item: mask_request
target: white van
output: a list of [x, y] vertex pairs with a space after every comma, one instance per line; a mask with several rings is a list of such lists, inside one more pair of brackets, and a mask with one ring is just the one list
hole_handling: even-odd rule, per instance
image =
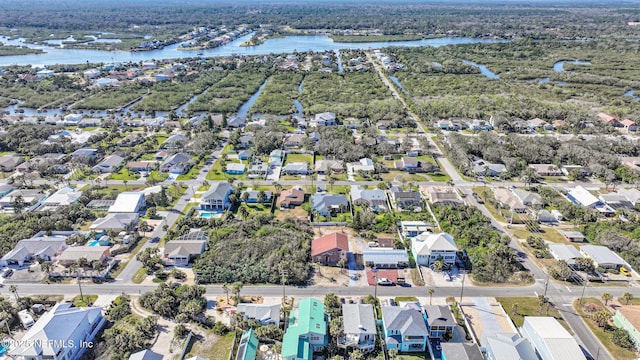
[[368, 247], [378, 247], [378, 243], [374, 241], [370, 241], [369, 243], [368, 241]]

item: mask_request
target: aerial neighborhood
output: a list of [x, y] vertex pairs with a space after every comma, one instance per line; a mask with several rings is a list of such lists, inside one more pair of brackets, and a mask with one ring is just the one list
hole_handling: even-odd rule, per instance
[[[637, 134], [640, 46], [635, 32], [639, 23], [619, 14], [637, 14], [635, 3], [624, 9], [608, 4], [545, 8], [475, 4], [466, 7], [382, 2], [374, 13], [358, 4], [268, 4], [238, 5], [157, 3], [144, 18], [136, 1], [114, 10], [92, 1], [68, 12], [85, 20], [89, 13], [100, 33], [60, 22], [63, 12], [38, 5], [24, 10], [8, 3], [5, 17], [17, 17], [0, 35], [0, 359], [357, 360], [511, 360], [636, 359], [640, 353], [640, 139]], [[388, 20], [397, 12], [403, 25]]]

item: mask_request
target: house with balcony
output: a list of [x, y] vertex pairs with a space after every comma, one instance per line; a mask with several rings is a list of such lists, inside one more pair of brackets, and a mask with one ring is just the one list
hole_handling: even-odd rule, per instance
[[208, 191], [203, 194], [200, 200], [200, 210], [215, 210], [219, 211], [228, 209], [231, 205], [229, 200], [229, 196], [233, 189], [231, 185], [227, 182], [212, 182]]
[[325, 312], [323, 303], [317, 299], [307, 298], [300, 301], [298, 309], [291, 311], [287, 330], [283, 337], [281, 357], [282, 360], [311, 360], [314, 353], [320, 353], [325, 349], [328, 343], [328, 334], [327, 330], [328, 316]]
[[441, 233], [437, 234], [425, 232], [411, 239], [411, 250], [417, 264], [429, 267], [439, 259], [443, 261], [445, 267], [451, 267], [455, 264], [456, 256], [458, 249], [452, 236], [447, 233]]
[[343, 317], [343, 333], [338, 339], [338, 347], [345, 349], [348, 351], [357, 349], [361, 352], [365, 354], [373, 351], [375, 347], [375, 339], [377, 334], [375, 318], [374, 317], [373, 308], [371, 304], [342, 304], [342, 310], [343, 314], [349, 314]]
[[444, 305], [430, 305], [424, 307], [426, 318], [426, 322], [428, 330], [429, 338], [445, 339], [449, 338], [450, 339], [456, 326], [457, 326], [455, 319], [449, 307]]
[[387, 350], [395, 349], [401, 352], [421, 352], [425, 351], [429, 333], [421, 311], [415, 307], [407, 306], [402, 307], [394, 306], [382, 306], [382, 317], [383, 333]]

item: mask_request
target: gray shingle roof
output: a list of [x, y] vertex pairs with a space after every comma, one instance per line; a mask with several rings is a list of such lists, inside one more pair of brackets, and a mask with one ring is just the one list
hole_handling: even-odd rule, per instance
[[373, 313], [373, 309], [371, 304], [342, 304], [343, 314], [348, 315], [343, 317], [344, 332], [348, 334], [358, 334], [362, 333], [367, 334], [376, 334], [376, 325]]
[[414, 309], [394, 306], [383, 306], [382, 311], [385, 327], [386, 325], [385, 331], [394, 330], [400, 330], [402, 336], [428, 336], [428, 331], [421, 312]]
[[209, 190], [202, 195], [202, 199], [223, 199], [228, 191], [233, 187], [227, 182], [212, 182], [210, 186]]

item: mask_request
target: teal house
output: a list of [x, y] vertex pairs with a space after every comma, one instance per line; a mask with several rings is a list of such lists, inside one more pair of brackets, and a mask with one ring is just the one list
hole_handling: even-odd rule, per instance
[[281, 360], [311, 360], [314, 352], [320, 352], [326, 347], [328, 342], [327, 329], [328, 316], [325, 312], [323, 303], [316, 299], [309, 298], [300, 301], [298, 309], [291, 312], [289, 319], [289, 325], [283, 338]]
[[253, 327], [243, 333], [239, 345], [237, 354], [235, 360], [255, 360], [259, 342], [254, 332]]
[[624, 306], [617, 309], [613, 319], [614, 324], [618, 327], [625, 330], [629, 335], [630, 338], [636, 349], [640, 349], [640, 333], [638, 329], [640, 326], [640, 306]]

